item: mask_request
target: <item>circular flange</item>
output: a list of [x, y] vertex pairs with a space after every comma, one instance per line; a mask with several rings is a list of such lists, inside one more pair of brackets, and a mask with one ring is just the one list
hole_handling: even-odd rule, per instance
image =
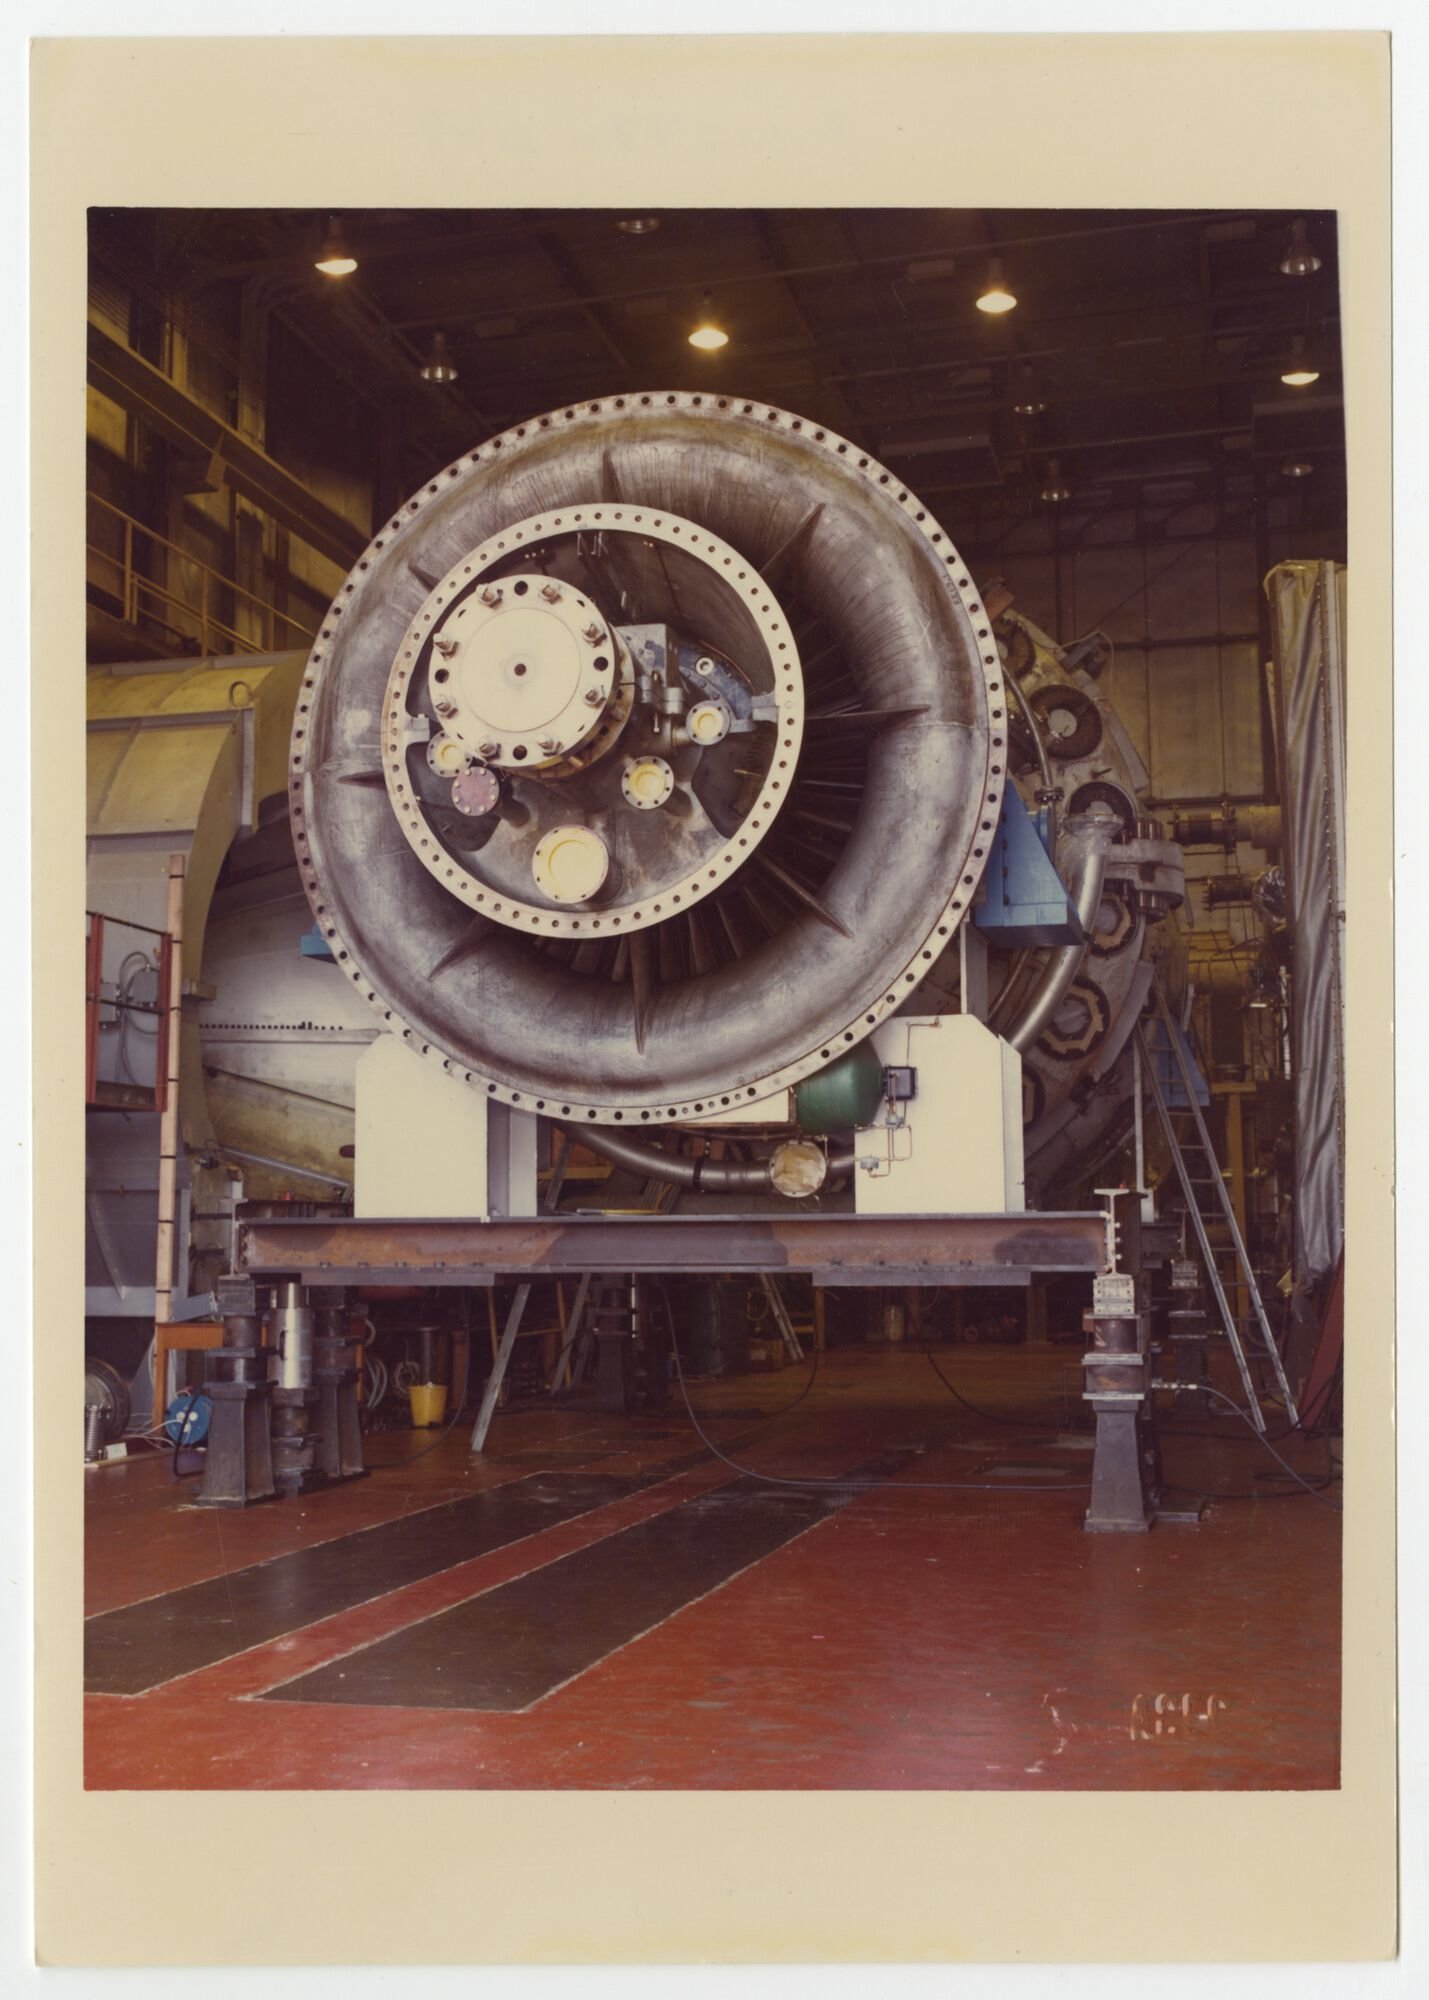
[[675, 780], [673, 770], [666, 760], [653, 754], [627, 760], [621, 779], [621, 787], [624, 798], [635, 810], [652, 811], [664, 805], [673, 793]]
[[500, 769], [533, 769], [562, 760], [590, 737], [603, 717], [615, 683], [616, 640], [584, 595], [535, 574], [509, 576], [466, 594], [433, 631], [429, 678], [433, 698], [447, 731]]
[[1076, 761], [1090, 756], [1101, 742], [1103, 731], [1102, 718], [1097, 704], [1081, 689], [1063, 684], [1052, 684], [1037, 689], [1030, 698], [1030, 706], [1042, 724], [1043, 742], [1050, 755], [1062, 761]]
[[[594, 505], [559, 508], [515, 522], [456, 564], [430, 592], [397, 651], [384, 696], [384, 779], [397, 819], [411, 850], [442, 886], [480, 913], [510, 928], [583, 938], [650, 927], [708, 895], [748, 859], [774, 820], [792, 782], [803, 736], [805, 695], [794, 635], [777, 600], [754, 566], [729, 544], [701, 526], [662, 509]], [[765, 646], [777, 727], [771, 758], [756, 798], [735, 833], [686, 873], [632, 904], [603, 906], [569, 918], [550, 903], [532, 904], [481, 879], [441, 842], [428, 822], [406, 768], [413, 683], [426, 665], [434, 703], [449, 703], [453, 712], [440, 718], [449, 732], [474, 727], [462, 704], [478, 695], [509, 720], [532, 712], [522, 707], [524, 680], [540, 677], [546, 702], [568, 685], [526, 656], [537, 650], [523, 642], [536, 628], [523, 624], [521, 645], [482, 644], [480, 620], [472, 626], [473, 641], [455, 640], [457, 612], [475, 600], [494, 621], [523, 582], [522, 610], [535, 599], [533, 617], [566, 607], [540, 604], [537, 576], [503, 578], [482, 588], [481, 577], [536, 541], [597, 530], [607, 537], [626, 533], [680, 550], [704, 564], [721, 592], [733, 593]], [[595, 679], [575, 679], [574, 704], [584, 708], [601, 748], [630, 711], [624, 648], [583, 596], [568, 593]], [[479, 757], [514, 772], [534, 768], [544, 753], [522, 737], [511, 743], [477, 728]], [[558, 777], [581, 762], [579, 745], [555, 746], [543, 775]], [[611, 689], [610, 714], [593, 709], [583, 701], [590, 685]], [[483, 693], [492, 664], [504, 688], [496, 703]], [[472, 695], [458, 664], [470, 660]], [[501, 725], [493, 714], [483, 719], [493, 731]], [[665, 796], [630, 803], [663, 804]]]
[[[685, 728], [690, 741], [702, 747], [710, 747], [724, 740], [731, 726], [731, 715], [722, 701], [708, 700], [695, 704], [689, 711], [685, 719]], [[702, 663], [697, 663], [697, 672]]]
[[452, 802], [458, 810], [470, 816], [483, 817], [496, 811], [501, 799], [501, 782], [496, 772], [484, 764], [474, 763], [457, 777], [452, 786]]
[[604, 842], [595, 830], [578, 823], [553, 828], [537, 843], [532, 862], [532, 873], [538, 888], [554, 901], [563, 904], [584, 904], [598, 893], [605, 881], [609, 867], [609, 854]]
[[457, 779], [474, 761], [473, 753], [455, 737], [444, 733], [435, 735], [427, 743], [426, 755], [429, 766], [439, 777]]
[[1067, 803], [1066, 811], [1069, 818], [1089, 817], [1115, 821], [1126, 841], [1135, 838], [1137, 815], [1135, 799], [1120, 785], [1106, 780], [1092, 780], [1075, 789]]
[[[567, 1119], [672, 1125], [772, 1095], [821, 1069], [898, 1010], [971, 907], [1004, 791], [1007, 731], [1003, 670], [978, 590], [950, 539], [895, 475], [848, 440], [779, 408], [688, 391], [611, 397], [548, 412], [486, 441], [415, 495], [383, 526], [340, 591], [311, 651], [298, 701], [290, 760], [290, 808], [301, 879], [335, 959], [387, 1028], [412, 1049], [496, 1101]], [[647, 1072], [614, 1088], [591, 1077], [553, 1084], [533, 1068], [515, 1078], [506, 1052], [462, 1050], [459, 1030], [431, 1016], [428, 979], [391, 981], [378, 940], [353, 898], [371, 875], [366, 847], [358, 860], [326, 831], [326, 800], [341, 774], [319, 783], [346, 672], [366, 676], [372, 643], [405, 570], [415, 575], [432, 538], [425, 513], [458, 506], [485, 517], [483, 532], [498, 552], [521, 548], [524, 529], [494, 525], [493, 475], [514, 474], [533, 454], [549, 465], [551, 448], [574, 451], [595, 488], [613, 424], [634, 432], [648, 417], [680, 428], [682, 455], [708, 437], [758, 454], [795, 446], [841, 481], [850, 506], [870, 517], [847, 546], [867, 545], [876, 516], [890, 535], [920, 542], [932, 571], [928, 607], [948, 593], [944, 643], [959, 661], [963, 731], [977, 731], [967, 819], [940, 857], [945, 894], [900, 950], [866, 972], [860, 992], [849, 991], [842, 1030], [825, 1021], [797, 1026], [801, 1052], [790, 1051], [791, 1034], [778, 1032], [764, 1059], [741, 1062], [742, 1079], [703, 1077], [695, 1089]], [[556, 533], [577, 525], [593, 532], [652, 511], [575, 497], [572, 481], [547, 481], [555, 496], [541, 519]], [[742, 479], [736, 474], [726, 495], [712, 486], [728, 534], [742, 534]], [[755, 559], [732, 550], [736, 583], [756, 605], [762, 591]], [[529, 927], [588, 936], [596, 921], [549, 915]], [[444, 887], [453, 888], [461, 868], [432, 856], [423, 863]], [[344, 739], [359, 756], [362, 710]], [[948, 658], [928, 690], [950, 687]], [[419, 611], [412, 630], [429, 633], [432, 611]], [[389, 705], [378, 720], [400, 724]], [[793, 657], [792, 634], [777, 657]]]

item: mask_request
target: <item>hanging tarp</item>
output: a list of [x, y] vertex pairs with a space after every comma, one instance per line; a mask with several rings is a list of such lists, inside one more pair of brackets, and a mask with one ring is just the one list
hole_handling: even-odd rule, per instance
[[1346, 577], [1343, 568], [1329, 562], [1280, 563], [1264, 580], [1271, 611], [1274, 656], [1271, 678], [1283, 821], [1283, 853], [1291, 943], [1291, 1039], [1295, 1095], [1294, 1254], [1289, 1357], [1292, 1373], [1304, 1371], [1343, 1247], [1344, 1226], [1345, 626]]

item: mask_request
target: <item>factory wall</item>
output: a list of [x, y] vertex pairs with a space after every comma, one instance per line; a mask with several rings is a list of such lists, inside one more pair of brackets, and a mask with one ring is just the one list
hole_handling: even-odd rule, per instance
[[[373, 518], [379, 452], [378, 419], [369, 405], [333, 393], [330, 375], [318, 357], [275, 316], [259, 296], [219, 282], [164, 308], [122, 274], [96, 262], [89, 277], [89, 321], [140, 354], [215, 418], [233, 427], [296, 475], [314, 494], [365, 530]], [[109, 398], [89, 388], [87, 421], [87, 490], [173, 545], [167, 551], [136, 537], [136, 567], [166, 594], [163, 613], [173, 631], [197, 641], [204, 566], [240, 589], [232, 592], [209, 578], [209, 609], [244, 646], [281, 649], [312, 633], [343, 579], [343, 570], [231, 489]], [[125, 542], [124, 526], [104, 506], [87, 509], [88, 579], [92, 592], [116, 601]], [[263, 615], [241, 592], [296, 622], [266, 630]], [[236, 650], [213, 642], [208, 650]]]
[[1263, 769], [1257, 557], [1254, 538], [1214, 536], [1212, 523], [1187, 520], [1184, 540], [1168, 535], [1134, 545], [1099, 546], [1094, 524], [1078, 547], [1007, 557], [1002, 570], [1020, 608], [1064, 644], [1099, 629], [1113, 642], [1113, 657], [1100, 678], [1150, 772], [1152, 799], [1174, 801], [1262, 797]]

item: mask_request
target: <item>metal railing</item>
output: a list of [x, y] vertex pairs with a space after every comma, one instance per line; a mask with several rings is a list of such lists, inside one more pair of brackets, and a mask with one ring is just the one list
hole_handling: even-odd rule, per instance
[[[171, 1011], [168, 1001], [174, 941], [170, 933], [131, 921], [86, 910], [85, 1043], [85, 1105], [90, 1108], [165, 1111], [168, 1096]], [[107, 992], [104, 971], [106, 927], [159, 940], [153, 950], [158, 997], [152, 1002], [133, 1000], [122, 977], [111, 981], [113, 991]], [[121, 1048], [123, 1032], [132, 1017], [151, 1017], [154, 1021], [155, 1052], [153, 1081], [148, 1083], [132, 1076], [113, 1080], [101, 1078], [99, 1056], [101, 1028], [106, 1025], [116, 1027]], [[102, 1017], [104, 1008], [110, 1010], [111, 1020], [106, 1024]]]
[[[315, 625], [304, 624], [236, 584], [189, 551], [158, 534], [92, 492], [86, 496], [90, 513], [86, 544], [88, 585], [118, 605], [120, 619], [180, 656], [192, 650], [197, 657], [229, 652], [263, 653], [308, 647], [315, 634]], [[95, 539], [95, 513], [119, 525], [118, 548], [101, 548]]]

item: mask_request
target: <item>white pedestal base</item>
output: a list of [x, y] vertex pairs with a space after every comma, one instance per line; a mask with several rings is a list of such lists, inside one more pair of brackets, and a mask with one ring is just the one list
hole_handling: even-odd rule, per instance
[[493, 1102], [404, 1046], [396, 1037], [384, 1034], [363, 1053], [356, 1065], [354, 1214], [359, 1218], [486, 1219], [497, 1216], [534, 1216], [537, 1211], [536, 1152], [537, 1118]]
[[910, 1101], [883, 1110], [880, 1122], [854, 1135], [859, 1163], [854, 1173], [857, 1214], [1016, 1214], [1025, 1210], [1021, 1058], [971, 1014], [897, 1018], [878, 1028], [870, 1039], [884, 1065], [910, 1065], [917, 1071], [917, 1095]]

